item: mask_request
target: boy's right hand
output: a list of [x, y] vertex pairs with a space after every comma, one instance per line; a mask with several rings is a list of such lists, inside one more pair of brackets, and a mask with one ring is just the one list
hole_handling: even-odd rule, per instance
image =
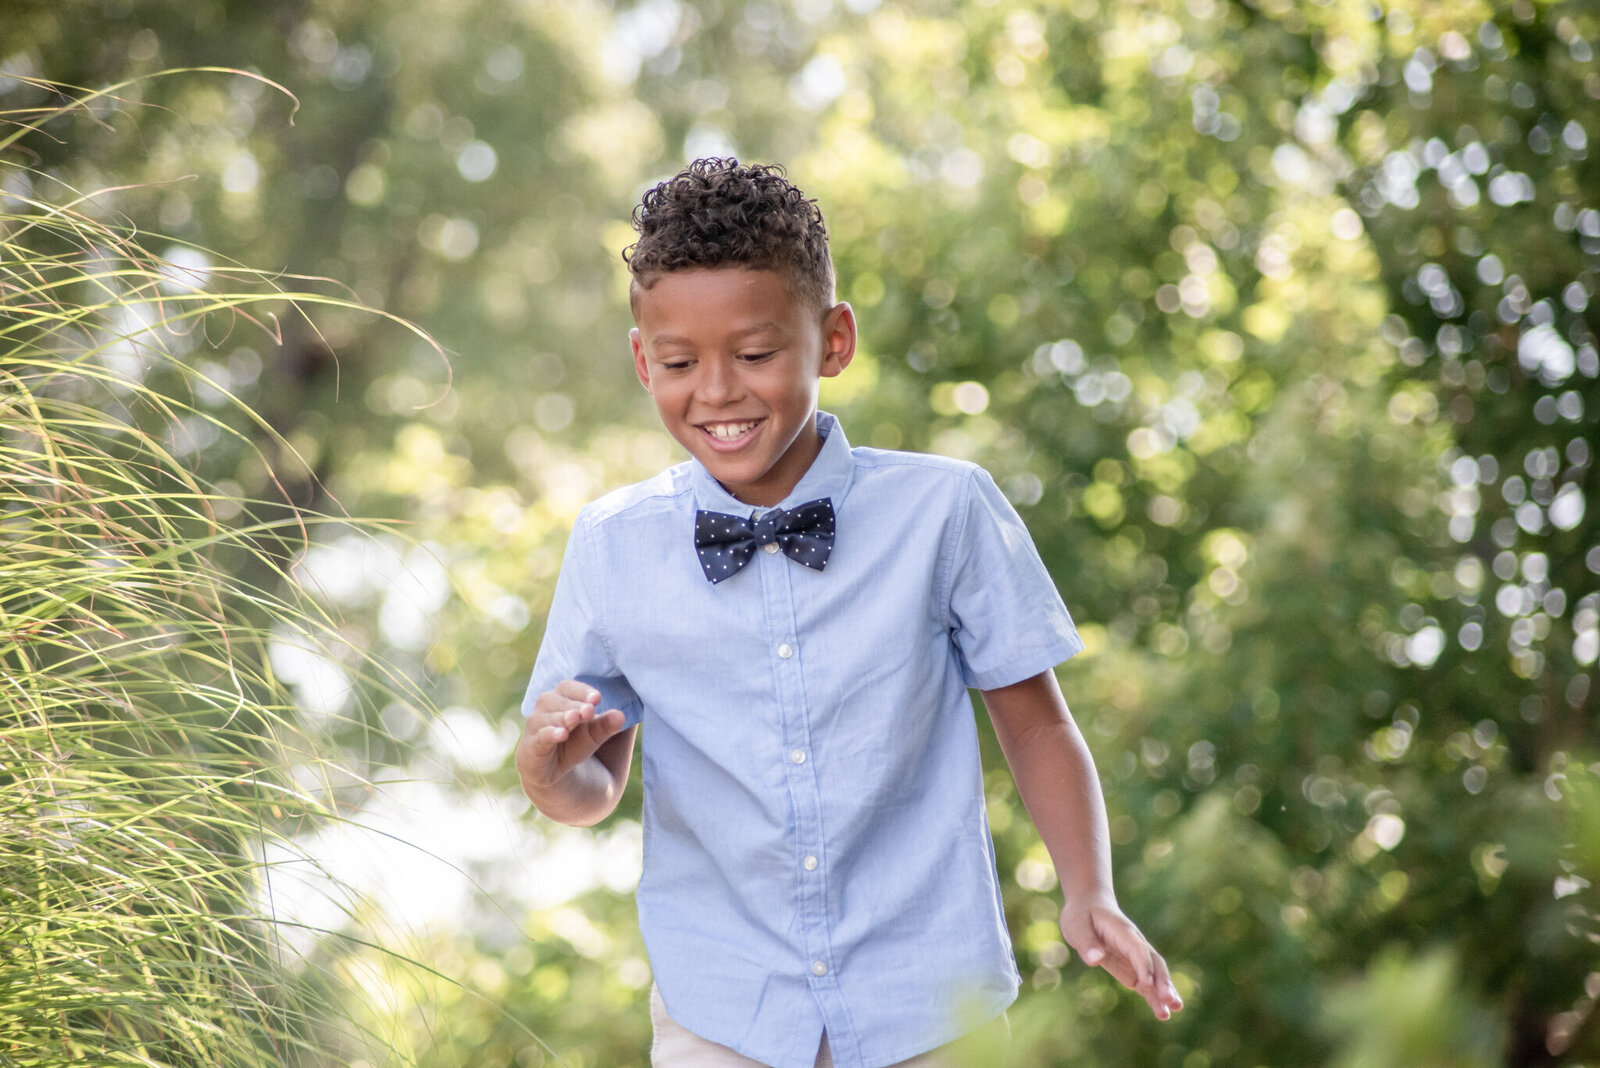
[[527, 719], [515, 756], [516, 766], [525, 788], [532, 790], [553, 787], [586, 761], [608, 740], [619, 733], [625, 725], [625, 713], [615, 709], [600, 714], [596, 711], [601, 694], [591, 686], [568, 679], [558, 684], [555, 689], [541, 694]]

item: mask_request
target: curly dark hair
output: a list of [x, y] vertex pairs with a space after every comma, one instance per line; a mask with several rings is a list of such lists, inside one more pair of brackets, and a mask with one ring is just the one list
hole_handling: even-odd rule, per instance
[[730, 266], [778, 271], [785, 276], [793, 296], [822, 310], [834, 304], [834, 274], [823, 217], [816, 203], [788, 181], [780, 165], [743, 165], [737, 159], [712, 157], [695, 160], [686, 170], [648, 190], [631, 218], [640, 238], [621, 254], [632, 272], [635, 306], [639, 289], [648, 289], [661, 274], [679, 270]]

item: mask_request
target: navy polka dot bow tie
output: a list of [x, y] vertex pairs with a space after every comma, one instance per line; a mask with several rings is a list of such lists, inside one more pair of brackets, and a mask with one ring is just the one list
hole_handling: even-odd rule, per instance
[[700, 563], [707, 579], [714, 584], [729, 578], [744, 568], [759, 547], [774, 546], [770, 551], [781, 550], [793, 560], [818, 571], [823, 570], [831, 553], [835, 535], [835, 514], [830, 498], [823, 498], [802, 504], [791, 510], [773, 509], [753, 520], [730, 514], [699, 510], [696, 514], [694, 540]]

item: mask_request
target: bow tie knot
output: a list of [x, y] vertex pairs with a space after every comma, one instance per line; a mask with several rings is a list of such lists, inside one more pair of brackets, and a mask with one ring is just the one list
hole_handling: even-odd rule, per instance
[[696, 513], [694, 541], [700, 563], [707, 579], [715, 585], [745, 568], [759, 546], [772, 545], [797, 562], [819, 571], [824, 569], [833, 547], [835, 528], [835, 514], [830, 498], [821, 498], [787, 510], [775, 508], [761, 515], [748, 518], [730, 514], [700, 510]]

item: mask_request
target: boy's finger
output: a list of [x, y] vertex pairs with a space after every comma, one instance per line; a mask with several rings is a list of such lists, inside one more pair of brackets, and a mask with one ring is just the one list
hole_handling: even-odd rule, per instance
[[592, 706], [597, 705], [600, 698], [599, 692], [591, 686], [574, 680], [564, 680], [556, 685], [554, 692], [562, 696], [578, 702], [586, 702]]
[[1109, 933], [1109, 941], [1117, 954], [1128, 962], [1136, 976], [1134, 987], [1142, 992], [1152, 990], [1155, 980], [1155, 951], [1131, 925], [1115, 925]]
[[528, 730], [533, 739], [532, 761], [557, 777], [592, 756], [605, 741], [622, 730], [625, 722], [625, 714], [615, 709], [598, 716], [585, 704], [582, 715], [572, 710], [546, 717], [536, 724], [530, 719]]
[[1164, 1021], [1170, 1019], [1173, 1014], [1182, 1009], [1183, 1005], [1181, 998], [1169, 983], [1152, 991], [1145, 995], [1146, 1000], [1157, 1019]]
[[603, 742], [621, 731], [624, 727], [626, 722], [626, 715], [620, 710], [612, 709], [602, 713], [597, 713], [591, 723], [591, 730], [597, 737], [599, 741]]
[[620, 710], [610, 710], [605, 713], [594, 715], [568, 733], [581, 736], [581, 741], [576, 740], [568, 756], [575, 762], [591, 755], [606, 741], [623, 729], [626, 717]]
[[520, 772], [536, 781], [549, 782], [556, 767], [559, 748], [566, 735], [565, 728], [545, 726], [528, 732], [516, 753], [516, 762]]
[[[536, 711], [527, 717], [524, 723], [524, 736], [538, 748], [547, 747], [565, 740], [565, 734], [578, 724], [579, 720], [576, 715], [568, 711], [554, 713]], [[560, 730], [564, 734], [559, 738], [552, 738], [547, 733], [554, 730]]]
[[1140, 988], [1144, 990], [1152, 989], [1154, 982], [1153, 949], [1139, 937], [1126, 951], [1133, 962], [1139, 977]]
[[1154, 994], [1160, 1003], [1158, 1008], [1153, 1001], [1158, 1018], [1167, 1019], [1173, 1013], [1183, 1009], [1183, 1002], [1170, 975], [1169, 969], [1160, 954], [1156, 953], [1154, 957], [1155, 967], [1154, 984]]
[[1139, 993], [1147, 1002], [1156, 1018], [1165, 1021], [1183, 1006], [1164, 960], [1132, 927], [1127, 931], [1114, 932], [1112, 938], [1116, 948], [1106, 966], [1125, 985]]
[[593, 717], [595, 713], [595, 702], [590, 700], [580, 700], [561, 694], [558, 690], [542, 694], [528, 718], [529, 730], [535, 730], [546, 725], [560, 725], [570, 729], [582, 722]]
[[1146, 987], [1142, 986], [1136, 966], [1119, 953], [1107, 952], [1098, 963], [1119, 982], [1129, 989], [1143, 994]]

